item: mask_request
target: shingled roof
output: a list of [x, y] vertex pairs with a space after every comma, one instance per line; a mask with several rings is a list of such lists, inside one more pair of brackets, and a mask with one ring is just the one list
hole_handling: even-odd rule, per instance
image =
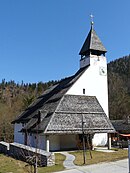
[[45, 134], [81, 134], [82, 132], [82, 122], [86, 122], [84, 124], [84, 132], [87, 133], [100, 133], [98, 132], [110, 133], [114, 132], [114, 129], [99, 103], [96, 98], [97, 97], [91, 96], [71, 95], [64, 95], [60, 100], [55, 110], [51, 111], [49, 110], [52, 110], [54, 99], [44, 105], [41, 110], [40, 120], [39, 123], [36, 123], [35, 118], [34, 116], [26, 125], [23, 129], [22, 131], [26, 131], [34, 133], [38, 132], [42, 132]]
[[111, 122], [116, 131], [120, 133], [129, 133], [130, 135], [130, 123], [128, 123], [125, 119], [123, 120], [111, 120]]
[[23, 112], [11, 123], [23, 123], [28, 122], [31, 118], [35, 118], [38, 113], [39, 110], [45, 110], [50, 109], [50, 112], [54, 112], [60, 100], [63, 96], [68, 90], [82, 74], [88, 67], [84, 67], [86, 68], [81, 68], [80, 71], [79, 69], [75, 75], [71, 76], [60, 81], [60, 82], [46, 90], [43, 94], [39, 97]]
[[87, 67], [80, 69], [76, 74], [70, 77], [64, 79], [44, 92], [44, 94], [37, 98], [24, 112], [20, 114], [21, 115], [12, 122], [15, 123], [27, 123], [21, 131], [23, 132], [38, 133], [36, 132], [47, 134], [81, 134], [82, 132], [82, 123], [84, 120], [84, 132], [87, 133], [100, 133], [98, 132], [105, 133], [110, 133], [114, 132], [114, 128], [113, 127], [101, 106], [95, 96], [75, 95], [67, 95], [66, 93], [69, 89], [85, 71], [88, 67]]
[[90, 30], [90, 31], [80, 51], [79, 55], [87, 55], [91, 53], [94, 54], [98, 55], [105, 54], [107, 51], [103, 45], [101, 41], [97, 35], [94, 29], [93, 28], [92, 26]]

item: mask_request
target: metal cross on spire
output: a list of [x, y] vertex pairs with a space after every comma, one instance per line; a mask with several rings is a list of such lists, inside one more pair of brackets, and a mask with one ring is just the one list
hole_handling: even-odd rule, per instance
[[94, 16], [92, 14], [90, 15], [91, 21], [91, 27], [93, 27], [94, 23], [93, 18], [94, 20]]

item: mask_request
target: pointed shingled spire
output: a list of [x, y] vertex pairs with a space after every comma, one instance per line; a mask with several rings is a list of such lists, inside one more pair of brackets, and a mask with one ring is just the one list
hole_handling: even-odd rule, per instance
[[89, 55], [91, 54], [100, 56], [101, 54], [105, 54], [107, 51], [100, 40], [95, 31], [93, 28], [93, 22], [91, 22], [91, 28], [89, 33], [80, 51], [79, 55], [83, 56], [85, 55]]

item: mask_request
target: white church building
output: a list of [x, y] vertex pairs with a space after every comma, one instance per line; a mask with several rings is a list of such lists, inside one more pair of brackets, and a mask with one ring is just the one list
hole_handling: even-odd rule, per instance
[[92, 146], [102, 146], [106, 145], [108, 140], [107, 135], [114, 132], [114, 129], [109, 119], [108, 108], [108, 95], [107, 72], [107, 61], [105, 55], [107, 51], [106, 50], [96, 33], [93, 27], [93, 23], [91, 23], [91, 27], [87, 37], [79, 53], [80, 57], [80, 67], [78, 71], [72, 76], [66, 78], [62, 80], [58, 83], [48, 89], [39, 97], [23, 112], [13, 121], [14, 125], [14, 142], [15, 142], [50, 151], [74, 149], [78, 148], [80, 142], [82, 145], [82, 138], [83, 132], [89, 141]]

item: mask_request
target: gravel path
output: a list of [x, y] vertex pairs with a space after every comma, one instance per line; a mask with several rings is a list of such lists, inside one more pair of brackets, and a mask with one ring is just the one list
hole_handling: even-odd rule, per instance
[[70, 169], [78, 167], [74, 164], [73, 160], [74, 161], [75, 160], [75, 156], [71, 154], [70, 154], [67, 152], [59, 152], [62, 154], [66, 156], [66, 158], [64, 162], [63, 163], [63, 164], [66, 169]]

